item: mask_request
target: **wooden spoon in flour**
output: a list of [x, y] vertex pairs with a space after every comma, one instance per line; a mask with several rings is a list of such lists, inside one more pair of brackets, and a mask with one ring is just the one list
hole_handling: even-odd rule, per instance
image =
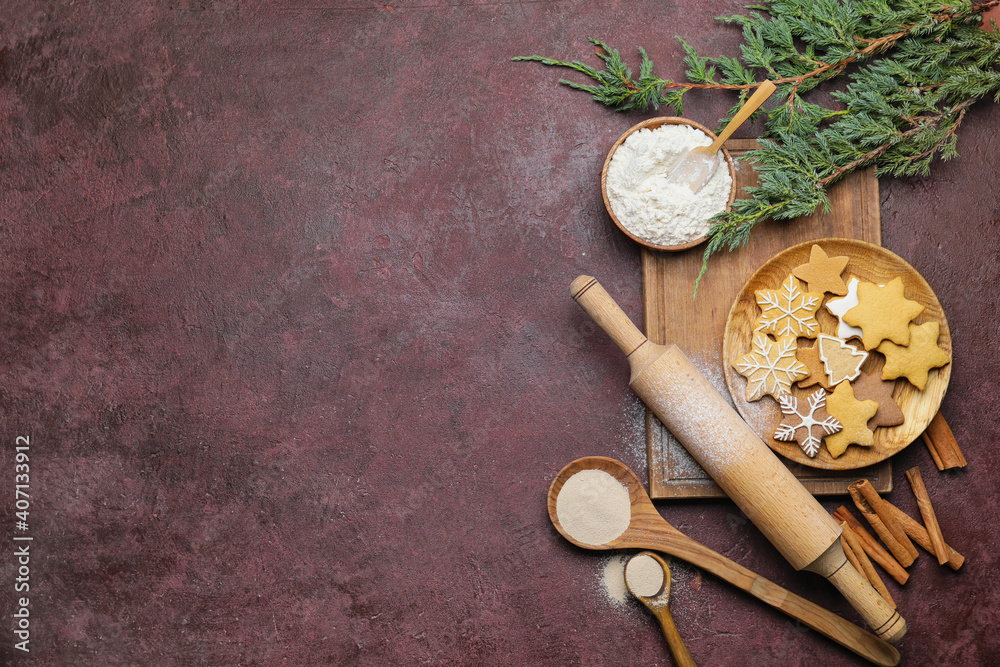
[[695, 194], [701, 190], [715, 172], [720, 163], [718, 153], [724, 143], [743, 122], [767, 100], [775, 90], [775, 83], [765, 80], [732, 119], [711, 145], [695, 147], [676, 165], [667, 178], [667, 184], [687, 185]]
[[550, 486], [547, 498], [549, 516], [555, 528], [570, 542], [584, 548], [598, 550], [625, 549], [647, 549], [666, 553], [703, 569], [766, 603], [875, 664], [891, 667], [899, 663], [900, 653], [885, 641], [841, 617], [777, 585], [681, 533], [659, 514], [635, 473], [619, 461], [603, 457], [585, 457], [572, 462], [559, 472]]
[[676, 667], [696, 667], [696, 663], [679, 633], [669, 608], [669, 597], [671, 582], [670, 570], [666, 561], [655, 552], [643, 551], [630, 558], [625, 567], [625, 581], [629, 592], [647, 607], [658, 620], [674, 661]]

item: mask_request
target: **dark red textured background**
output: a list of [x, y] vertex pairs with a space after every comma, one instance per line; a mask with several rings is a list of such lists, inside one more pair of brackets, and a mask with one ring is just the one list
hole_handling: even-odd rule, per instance
[[[589, 453], [617, 457], [644, 475], [642, 409], [628, 389], [626, 362], [568, 297], [568, 284], [579, 273], [593, 273], [637, 320], [641, 316], [639, 252], [607, 219], [597, 184], [602, 161], [615, 137], [648, 114], [616, 114], [556, 82], [567, 73], [509, 59], [535, 53], [596, 63], [587, 36], [604, 38], [636, 63], [635, 46], [646, 46], [661, 76], [682, 77], [680, 34], [706, 54], [735, 53], [740, 34], [713, 17], [740, 11], [738, 2], [532, 2], [430, 3], [141, 1], [6, 3], [0, 18], [0, 499], [2, 522], [0, 657], [13, 663], [13, 442], [19, 434], [31, 437], [31, 659], [46, 665], [581, 664], [670, 664], [664, 642], [650, 616], [637, 606], [615, 607], [599, 587], [606, 556], [573, 548], [550, 527], [543, 502], [550, 479], [565, 463]], [[987, 102], [972, 108], [961, 129], [958, 160], [937, 165], [932, 177], [881, 181], [883, 242], [926, 276], [945, 308], [954, 340], [954, 375], [943, 408], [970, 462], [963, 472], [938, 473], [919, 442], [896, 458], [894, 502], [915, 513], [902, 470], [920, 465], [949, 540], [969, 561], [958, 574], [920, 557], [905, 588], [888, 583], [909, 623], [902, 664], [1000, 665], [1000, 590], [994, 582], [1000, 545], [997, 447], [1000, 202], [995, 194], [1000, 108]], [[700, 665], [862, 664], [852, 655], [725, 584], [675, 562], [674, 603], [678, 626]], [[858, 617], [821, 578], [795, 572], [729, 502], [705, 501], [662, 505], [672, 524], [731, 558], [855, 621]], [[685, 114], [713, 127], [733, 100], [722, 93], [691, 95]], [[705, 307], [684, 297], [677, 308]]]

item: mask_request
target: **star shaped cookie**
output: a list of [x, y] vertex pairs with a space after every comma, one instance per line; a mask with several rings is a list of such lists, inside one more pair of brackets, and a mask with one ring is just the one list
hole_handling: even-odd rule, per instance
[[871, 400], [858, 401], [855, 397], [853, 389], [849, 382], [841, 382], [827, 399], [826, 410], [841, 423], [842, 429], [837, 433], [826, 437], [825, 442], [830, 455], [835, 459], [845, 452], [850, 444], [871, 447], [874, 441], [873, 431], [867, 427], [867, 423], [878, 409], [878, 403]]
[[846, 256], [829, 257], [825, 251], [818, 245], [814, 244], [811, 248], [809, 262], [793, 269], [793, 275], [806, 283], [810, 292], [827, 292], [838, 295], [846, 295], [848, 288], [841, 276], [850, 258]]
[[819, 324], [814, 317], [823, 299], [823, 293], [803, 291], [794, 276], [789, 274], [778, 290], [761, 289], [755, 293], [756, 302], [760, 306], [762, 313], [755, 326], [755, 330], [781, 337], [785, 336], [815, 338], [819, 331]]
[[923, 311], [925, 307], [917, 302], [904, 298], [904, 287], [901, 277], [895, 277], [884, 286], [866, 282], [860, 283], [858, 287], [859, 304], [846, 312], [842, 319], [849, 324], [863, 329], [862, 341], [866, 351], [875, 348], [884, 340], [889, 340], [898, 345], [904, 346], [909, 344], [909, 323]]
[[918, 326], [914, 324], [909, 325], [909, 344], [904, 347], [885, 340], [877, 348], [887, 358], [882, 373], [882, 380], [890, 380], [904, 377], [921, 391], [925, 388], [930, 369], [943, 366], [950, 362], [949, 354], [937, 345], [941, 325], [936, 321], [930, 321]]
[[752, 339], [752, 348], [750, 352], [738, 358], [733, 364], [734, 368], [747, 379], [746, 397], [747, 401], [756, 401], [766, 394], [778, 399], [781, 395], [789, 393], [793, 382], [809, 375], [806, 367], [795, 358], [796, 339], [790, 336], [779, 338], [776, 342], [762, 332], [754, 331]]

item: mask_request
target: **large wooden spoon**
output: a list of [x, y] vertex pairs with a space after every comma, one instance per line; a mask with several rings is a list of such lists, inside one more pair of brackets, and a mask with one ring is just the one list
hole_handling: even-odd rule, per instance
[[[671, 577], [669, 566], [662, 557], [652, 551], [643, 551], [631, 557], [625, 566], [625, 581], [629, 592], [647, 607], [658, 620], [676, 666], [681, 667], [696, 667], [696, 663], [678, 631], [669, 607], [669, 600]], [[639, 590], [629, 568], [637, 569], [643, 567], [647, 564], [659, 569], [661, 579], [658, 591]]]
[[[638, 478], [627, 466], [616, 460], [603, 457], [585, 457], [572, 462], [560, 471], [551, 484], [547, 498], [549, 517], [556, 529], [570, 542], [582, 548], [600, 550], [625, 549], [649, 549], [669, 554], [703, 569], [757, 598], [875, 664], [891, 667], [899, 663], [900, 653], [890, 644], [841, 617], [783, 588], [688, 537], [667, 522], [657, 511]], [[619, 535], [598, 546], [577, 540], [560, 523], [557, 512], [558, 496], [566, 482], [577, 473], [586, 470], [599, 470], [608, 473], [624, 487], [629, 496], [630, 518], [627, 525]], [[597, 514], [608, 512], [602, 497], [591, 496], [592, 509]]]

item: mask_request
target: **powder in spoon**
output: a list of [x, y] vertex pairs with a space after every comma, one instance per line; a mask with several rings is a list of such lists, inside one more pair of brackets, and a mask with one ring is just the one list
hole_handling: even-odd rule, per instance
[[629, 560], [625, 569], [625, 576], [629, 589], [636, 595], [642, 597], [650, 597], [659, 593], [664, 586], [665, 580], [663, 568], [657, 560], [647, 554], [641, 554]]
[[603, 470], [587, 469], [575, 473], [564, 483], [557, 496], [556, 505], [557, 519], [564, 530], [576, 541], [591, 546], [599, 546], [612, 541], [622, 535], [628, 527], [631, 519], [631, 504], [627, 488], [611, 475]]
[[695, 193], [686, 185], [668, 183], [667, 178], [676, 164], [696, 146], [709, 146], [712, 142], [711, 138], [699, 129], [683, 124], [666, 124], [653, 129], [644, 128], [632, 133], [615, 151], [607, 170], [606, 189], [610, 206], [619, 223], [635, 236], [657, 245], [678, 245], [704, 236], [710, 226], [709, 219], [726, 208], [732, 187], [732, 178], [726, 161], [721, 154], [719, 167], [699, 192]]

